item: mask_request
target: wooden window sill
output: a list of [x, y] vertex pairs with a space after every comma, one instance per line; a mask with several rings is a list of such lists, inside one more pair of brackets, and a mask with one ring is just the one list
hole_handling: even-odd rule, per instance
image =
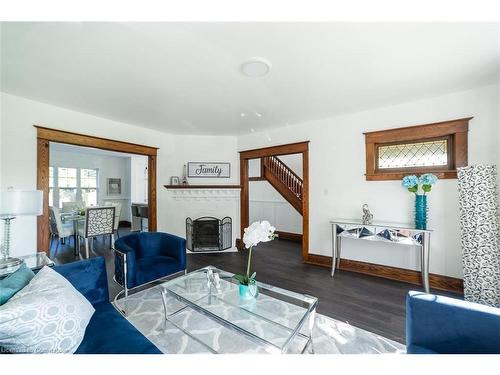
[[[418, 175], [423, 173], [420, 171], [418, 172], [409, 170], [405, 172], [397, 171], [399, 172], [379, 172], [375, 174], [365, 174], [366, 180], [371, 181], [394, 180], [400, 180], [405, 176], [414, 174]], [[443, 170], [435, 171], [429, 170], [425, 173], [431, 173], [435, 175], [440, 179], [457, 179], [457, 170]]]

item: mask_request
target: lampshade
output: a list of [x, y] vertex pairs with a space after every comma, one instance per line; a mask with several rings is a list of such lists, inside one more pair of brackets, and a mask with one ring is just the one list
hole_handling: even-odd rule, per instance
[[0, 217], [34, 216], [40, 216], [43, 212], [43, 191], [39, 190], [17, 190], [9, 189], [0, 191]]

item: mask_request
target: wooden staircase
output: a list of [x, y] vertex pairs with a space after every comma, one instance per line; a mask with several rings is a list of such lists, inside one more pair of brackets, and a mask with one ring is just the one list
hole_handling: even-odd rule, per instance
[[274, 156], [266, 157], [261, 159], [262, 167], [262, 176], [297, 210], [302, 216], [303, 212], [303, 205], [302, 201], [303, 193], [303, 180], [296, 174], [284, 163], [278, 158]]

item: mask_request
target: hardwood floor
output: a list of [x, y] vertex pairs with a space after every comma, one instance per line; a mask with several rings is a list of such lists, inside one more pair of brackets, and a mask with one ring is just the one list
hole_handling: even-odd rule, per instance
[[[277, 240], [261, 244], [253, 249], [252, 270], [257, 272], [257, 280], [297, 292], [313, 295], [319, 298], [318, 312], [402, 343], [405, 343], [405, 298], [408, 290], [423, 290], [413, 285], [345, 271], [337, 271], [334, 278], [330, 278], [330, 269], [302, 263], [300, 244], [284, 240]], [[247, 251], [219, 254], [187, 254], [188, 271], [211, 265], [233, 273], [243, 273], [246, 267]], [[112, 280], [114, 264], [108, 241], [105, 247], [100, 240], [94, 246], [95, 255], [103, 255], [106, 259], [111, 298], [121, 289]], [[76, 260], [72, 252], [72, 246], [62, 245], [54, 258], [57, 263], [66, 263]], [[128, 229], [120, 229], [121, 236], [128, 233]]]

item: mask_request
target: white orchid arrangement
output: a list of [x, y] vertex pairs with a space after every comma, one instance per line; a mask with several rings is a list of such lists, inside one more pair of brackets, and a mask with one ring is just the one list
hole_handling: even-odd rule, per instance
[[272, 240], [276, 237], [275, 232], [275, 228], [268, 221], [264, 221], [260, 222], [258, 221], [253, 223], [247, 228], [245, 228], [244, 232], [243, 241], [247, 249], [249, 249], [246, 274], [241, 276], [240, 274], [234, 275], [234, 278], [237, 279], [240, 284], [245, 285], [254, 285], [255, 281], [256, 271], [250, 276], [250, 269], [252, 252], [252, 248], [257, 245], [261, 242], [268, 242]]

